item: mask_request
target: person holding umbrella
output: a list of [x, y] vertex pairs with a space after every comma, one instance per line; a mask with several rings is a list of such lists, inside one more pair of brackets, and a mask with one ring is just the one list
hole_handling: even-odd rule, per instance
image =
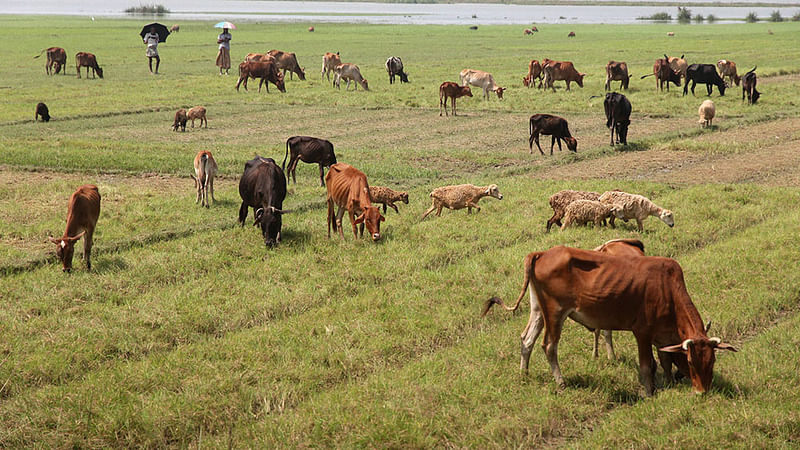
[[228, 29], [235, 29], [235, 26], [229, 22], [220, 22], [214, 26], [218, 28], [223, 28], [223, 32], [218, 35], [217, 43], [219, 44], [219, 49], [215, 64], [219, 67], [219, 75], [222, 75], [223, 68], [225, 70], [225, 74], [227, 75], [231, 65], [230, 52], [230, 42], [232, 37]]
[[160, 56], [159, 58], [157, 47], [160, 42], [165, 42], [170, 32], [165, 25], [158, 23], [150, 23], [152, 24], [145, 25], [140, 33], [140, 35], [147, 46], [146, 55], [149, 60], [149, 64], [150, 72], [153, 73], [153, 60], [155, 57], [156, 65], [155, 74], [158, 74], [158, 70], [160, 65]]

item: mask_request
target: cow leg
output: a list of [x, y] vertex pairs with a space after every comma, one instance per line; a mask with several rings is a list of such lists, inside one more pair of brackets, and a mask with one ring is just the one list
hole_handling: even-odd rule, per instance
[[639, 369], [640, 382], [644, 385], [646, 396], [651, 397], [654, 393], [655, 389], [654, 380], [654, 375], [655, 363], [652, 352], [652, 341], [649, 336], [645, 336], [640, 334], [635, 335], [637, 342], [640, 368]]
[[458, 115], [456, 113], [456, 99], [457, 98], [453, 97], [451, 99], [452, 115], [454, 116]]
[[336, 230], [336, 226], [335, 222], [333, 201], [329, 198], [327, 202], [327, 215], [328, 235], [328, 239], [330, 239], [331, 226], [333, 225], [334, 233]]
[[441, 214], [443, 206], [442, 204], [438, 204], [437, 207], [436, 216], [439, 217], [441, 216]]
[[611, 140], [610, 145], [613, 146], [615, 146], [614, 145], [615, 125], [613, 121], [613, 116], [612, 119], [612, 126], [610, 127], [611, 133]]
[[658, 351], [657, 352], [660, 364], [664, 373], [665, 383], [672, 385], [675, 382], [672, 371], [672, 360], [671, 353]]
[[383, 203], [382, 206], [383, 213], [385, 216], [387, 209], [387, 203]]
[[91, 232], [87, 232], [84, 236], [84, 259], [86, 260], [87, 270], [91, 271], [91, 251], [93, 243], [93, 229]]
[[521, 336], [521, 353], [520, 370], [524, 373], [528, 372], [530, 358], [534, 344], [542, 330], [544, 326], [544, 322], [535, 292], [533, 286], [529, 286], [529, 291], [531, 306], [529, 320]]
[[240, 207], [238, 221], [243, 227], [248, 214], [248, 205], [243, 201]]
[[568, 80], [566, 80], [566, 91], [570, 91], [570, 81]]
[[355, 219], [356, 217], [354, 211], [348, 211], [348, 213], [355, 239], [358, 239], [359, 235], [358, 234], [357, 226], [355, 223]]
[[[340, 206], [338, 211], [336, 215], [336, 227], [338, 227], [338, 230], [341, 238], [344, 239], [342, 223], [343, 218], [345, 209], [343, 209], [345, 208]], [[336, 230], [336, 228], [333, 229]]]
[[706, 83], [707, 92], [707, 96], [710, 96], [712, 94], [713, 90], [713, 88], [711, 84]]
[[210, 193], [211, 197], [212, 203], [216, 203], [216, 198], [215, 200], [214, 194], [213, 177], [210, 177], [209, 180]]
[[606, 348], [608, 357], [611, 360], [616, 360], [615, 352], [613, 345], [613, 335], [612, 330], [603, 330], [603, 334]]
[[695, 89], [696, 83], [693, 79], [692, 83], [691, 90], [693, 96], [695, 96]]
[[547, 358], [556, 383], [561, 387], [565, 387], [565, 383], [558, 363], [557, 349], [562, 329], [563, 323], [566, 315], [560, 314], [556, 312], [545, 312], [545, 321], [546, 327], [544, 341], [542, 346]]
[[319, 163], [319, 167], [320, 179], [321, 187], [325, 187], [324, 178], [324, 168], [322, 163]]
[[592, 354], [594, 359], [597, 359], [599, 354], [598, 350], [599, 346], [599, 338], [602, 330], [596, 328], [593, 332], [594, 341], [593, 342], [593, 350]]
[[201, 195], [202, 187], [199, 179], [195, 179], [196, 187], [196, 204], [200, 203], [201, 199]]

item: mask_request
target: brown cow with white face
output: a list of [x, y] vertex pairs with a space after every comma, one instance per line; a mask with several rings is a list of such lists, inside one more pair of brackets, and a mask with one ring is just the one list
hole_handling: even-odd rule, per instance
[[66, 228], [62, 237], [57, 239], [51, 236], [49, 240], [57, 245], [57, 254], [62, 264], [62, 271], [71, 272], [74, 250], [74, 245], [80, 238], [84, 236], [84, 256], [87, 266], [87, 270], [91, 270], [91, 250], [93, 243], [93, 236], [100, 211], [100, 195], [96, 185], [82, 185], [72, 195], [69, 202]]
[[[344, 211], [348, 211], [354, 235], [356, 239], [362, 234], [365, 225], [374, 243], [381, 239], [380, 228], [380, 222], [385, 220], [378, 207], [372, 205], [369, 194], [369, 187], [365, 173], [345, 163], [338, 163], [331, 166], [326, 178], [328, 213], [328, 239], [332, 227], [334, 232], [338, 231], [343, 240], [342, 220]], [[337, 204], [339, 208], [338, 213], [334, 214], [334, 209]], [[362, 225], [358, 231], [356, 225]]]

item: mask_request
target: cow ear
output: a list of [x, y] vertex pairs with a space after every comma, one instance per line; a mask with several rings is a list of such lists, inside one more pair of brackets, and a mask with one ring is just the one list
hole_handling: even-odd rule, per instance
[[682, 344], [675, 344], [677, 345], [673, 345], [665, 347], [659, 348], [659, 351], [663, 352], [672, 353], [684, 353], [687, 351], [683, 349]]
[[365, 213], [363, 213], [357, 217], [353, 223], [356, 224], [360, 224], [364, 222], [365, 218]]
[[738, 350], [729, 344], [722, 342], [714, 347], [719, 350], [729, 350], [735, 352], [739, 351]]
[[61, 239], [57, 239], [51, 236], [48, 237], [48, 238], [50, 242], [55, 243], [53, 244], [59, 245], [61, 243]]
[[382, 215], [379, 216], [379, 221], [381, 222], [385, 221], [385, 217]]
[[85, 230], [75, 236], [65, 238], [64, 240], [70, 242], [75, 242], [81, 238], [86, 232]]

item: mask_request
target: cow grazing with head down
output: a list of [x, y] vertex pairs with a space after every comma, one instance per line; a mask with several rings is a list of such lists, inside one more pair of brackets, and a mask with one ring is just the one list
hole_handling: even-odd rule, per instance
[[390, 56], [387, 60], [385, 64], [386, 69], [389, 75], [390, 84], [394, 84], [395, 75], [399, 76], [401, 82], [408, 83], [409, 81], [407, 75], [404, 71], [404, 67], [401, 58], [394, 56]]
[[95, 78], [95, 74], [102, 79], [103, 77], [103, 70], [99, 66], [97, 62], [96, 57], [94, 54], [86, 52], [78, 52], [75, 57], [76, 63], [77, 77], [81, 79], [81, 75], [80, 71], [81, 67], [86, 67], [86, 77], [88, 78], [89, 69], [91, 68], [92, 72], [93, 78]]
[[50, 236], [49, 240], [57, 246], [57, 254], [62, 264], [62, 271], [71, 272], [74, 250], [74, 245], [80, 238], [84, 236], [84, 259], [86, 260], [87, 270], [91, 270], [91, 251], [93, 243], [93, 236], [100, 211], [100, 196], [97, 186], [91, 185], [82, 185], [74, 192], [70, 198], [68, 209], [66, 229], [62, 237], [57, 239]]
[[724, 82], [726, 76], [731, 80], [731, 82], [737, 86], [739, 86], [741, 78], [737, 75], [737, 68], [735, 62], [730, 60], [722, 59], [717, 62], [717, 66], [720, 75]]
[[40, 57], [42, 53], [46, 52], [46, 73], [49, 75], [54, 75], [59, 73], [64, 67], [64, 74], [66, 74], [66, 52], [63, 48], [57, 47], [52, 47], [42, 50], [39, 55], [35, 56], [34, 59]]
[[253, 61], [240, 63], [239, 68], [239, 72], [240, 76], [236, 85], [236, 90], [239, 91], [239, 86], [244, 82], [245, 91], [247, 88], [247, 82], [249, 78], [260, 78], [258, 92], [260, 92], [262, 85], [266, 85], [266, 91], [269, 92], [269, 82], [273, 83], [282, 93], [286, 92], [283, 75], [278, 72], [277, 66], [273, 60], [267, 61]]
[[566, 84], [566, 90], [569, 91], [571, 82], [577, 83], [579, 87], [583, 88], [583, 79], [586, 74], [584, 73], [579, 73], [574, 67], [573, 63], [569, 61], [556, 61], [545, 59], [543, 63], [544, 81], [545, 90], [548, 87], [555, 91], [554, 82], [563, 80]]
[[655, 76], [659, 90], [663, 91], [665, 82], [666, 84], [667, 91], [669, 91], [669, 83], [671, 82], [678, 86], [681, 84], [681, 78], [680, 74], [671, 68], [667, 58], [654, 60], [653, 73], [645, 75], [639, 78], [643, 79], [649, 76]]
[[292, 52], [286, 52], [272, 49], [267, 54], [275, 58], [275, 62], [278, 70], [283, 70], [283, 74], [284, 80], [287, 69], [290, 73], [290, 79], [293, 79], [293, 74], [297, 74], [300, 80], [305, 80], [305, 69], [300, 67], [296, 57], [296, 54]]
[[611, 90], [611, 81], [621, 81], [620, 89], [628, 89], [630, 76], [628, 73], [627, 63], [623, 62], [608, 61], [610, 62], [606, 66], [606, 73], [607, 75], [605, 85], [605, 90]]
[[737, 350], [715, 337], [709, 338], [700, 316], [687, 291], [681, 267], [675, 260], [659, 257], [635, 257], [611, 255], [605, 253], [558, 246], [546, 251], [530, 253], [525, 259], [523, 287], [514, 307], [507, 307], [499, 297], [492, 297], [484, 304], [484, 314], [495, 302], [508, 310], [516, 310], [528, 289], [530, 294], [531, 316], [521, 336], [521, 370], [527, 372], [532, 347], [542, 328], [546, 327], [543, 347], [553, 375], [558, 385], [565, 386], [558, 362], [558, 346], [564, 321], [568, 317], [590, 329], [632, 331], [637, 341], [639, 360], [639, 376], [648, 397], [655, 393], [654, 373], [656, 368], [651, 346], [656, 345], [661, 352], [680, 354], [669, 362], [677, 365], [682, 373], [690, 376], [694, 392], [703, 393], [711, 388], [716, 350]]
[[254, 61], [258, 62], [275, 61], [275, 59], [272, 55], [260, 53], [248, 53], [245, 57], [244, 62], [254, 62]]
[[342, 63], [338, 52], [334, 53], [327, 52], [323, 55], [322, 64], [322, 75], [323, 79], [327, 74], [328, 81], [330, 81], [330, 75], [333, 71], [334, 75], [335, 80], [335, 68]]
[[451, 104], [452, 114], [456, 117], [456, 99], [463, 96], [472, 97], [471, 89], [467, 86], [460, 86], [456, 83], [447, 81], [441, 84], [439, 89], [440, 105], [440, 117], [443, 109], [447, 117], [447, 99], [451, 98]]
[[742, 100], [744, 100], [747, 94], [748, 104], [755, 104], [760, 97], [760, 92], [756, 90], [757, 81], [757, 77], [755, 71], [757, 67], [756, 66], [745, 74], [742, 78]]
[[330, 141], [313, 137], [305, 136], [294, 136], [287, 139], [286, 144], [286, 153], [281, 167], [286, 171], [286, 159], [291, 153], [287, 174], [290, 174], [294, 183], [296, 183], [295, 172], [299, 160], [308, 163], [319, 163], [320, 180], [321, 186], [325, 187], [324, 178], [324, 167], [329, 167], [337, 162], [333, 145]]
[[668, 57], [665, 53], [664, 57], [668, 62], [670, 68], [677, 73], [685, 82], [686, 78], [686, 73], [688, 66], [688, 64], [684, 58], [685, 55], [681, 55], [681, 58], [675, 57]]
[[460, 72], [460, 82], [461, 86], [465, 86], [470, 85], [482, 88], [484, 93], [485, 100], [490, 100], [489, 92], [495, 92], [499, 100], [503, 98], [503, 93], [506, 88], [500, 87], [496, 84], [494, 78], [490, 73], [472, 69], [465, 69]]
[[252, 160], [248, 161], [245, 165], [244, 172], [240, 180], [239, 191], [242, 202], [239, 212], [238, 222], [243, 226], [247, 217], [249, 207], [253, 207], [255, 218], [253, 225], [260, 225], [266, 247], [271, 247], [281, 242], [282, 215], [290, 212], [282, 209], [282, 204], [286, 196], [286, 179], [283, 172], [273, 159], [257, 156]]
[[706, 85], [708, 95], [711, 95], [713, 88], [712, 86], [716, 85], [719, 91], [720, 96], [724, 96], [726, 85], [717, 72], [716, 67], [711, 64], [692, 64], [687, 68], [686, 83], [683, 90], [683, 95], [688, 94], [689, 84], [690, 80], [692, 82], [691, 89], [693, 95], [695, 94], [694, 90], [697, 83], [701, 83]]
[[627, 146], [627, 134], [630, 123], [630, 116], [632, 108], [630, 102], [625, 95], [618, 93], [607, 93], [604, 102], [604, 108], [607, 119], [606, 125], [611, 131], [611, 140], [610, 144], [612, 147], [615, 143], [614, 137], [616, 131], [616, 142]]
[[532, 145], [535, 142], [541, 154], [544, 155], [539, 143], [539, 134], [552, 135], [550, 155], [553, 155], [553, 148], [556, 142], [558, 142], [559, 150], [562, 151], [561, 140], [565, 141], [569, 150], [577, 153], [577, 140], [571, 136], [566, 119], [558, 116], [547, 114], [535, 114], [530, 117], [529, 122], [529, 127], [530, 135], [529, 140], [530, 152], [532, 155]]
[[209, 194], [213, 202], [215, 203], [213, 182], [218, 170], [217, 164], [210, 151], [199, 151], [194, 160], [194, 167], [195, 175], [191, 177], [194, 179], [197, 193], [196, 204], [199, 203], [207, 208], [209, 207]]
[[354, 83], [354, 90], [357, 90], [359, 85], [361, 85], [365, 91], [369, 91], [367, 79], [363, 77], [358, 66], [356, 64], [348, 63], [338, 64], [334, 70], [334, 85], [339, 89], [341, 80], [345, 80], [347, 82], [346, 86], [346, 90], [349, 90], [351, 79]]
[[542, 65], [539, 61], [534, 59], [529, 62], [529, 67], [528, 74], [523, 79], [523, 85], [530, 88], [533, 83], [534, 85], [534, 80], [539, 80], [538, 88], [542, 88], [542, 84], [543, 72]]
[[47, 122], [51, 119], [48, 108], [45, 103], [40, 102], [36, 105], [35, 112], [35, 122], [38, 122], [38, 118], [41, 116], [43, 122]]
[[[355, 239], [362, 235], [365, 225], [373, 241], [376, 242], [381, 239], [380, 228], [380, 223], [385, 220], [378, 207], [372, 205], [369, 194], [369, 186], [365, 174], [352, 166], [342, 163], [338, 163], [331, 166], [326, 178], [328, 214], [328, 239], [332, 228], [334, 232], [338, 231], [343, 240], [342, 220], [344, 211], [348, 211]], [[339, 209], [335, 215], [334, 210], [338, 204]], [[357, 225], [362, 225], [358, 231]]]

